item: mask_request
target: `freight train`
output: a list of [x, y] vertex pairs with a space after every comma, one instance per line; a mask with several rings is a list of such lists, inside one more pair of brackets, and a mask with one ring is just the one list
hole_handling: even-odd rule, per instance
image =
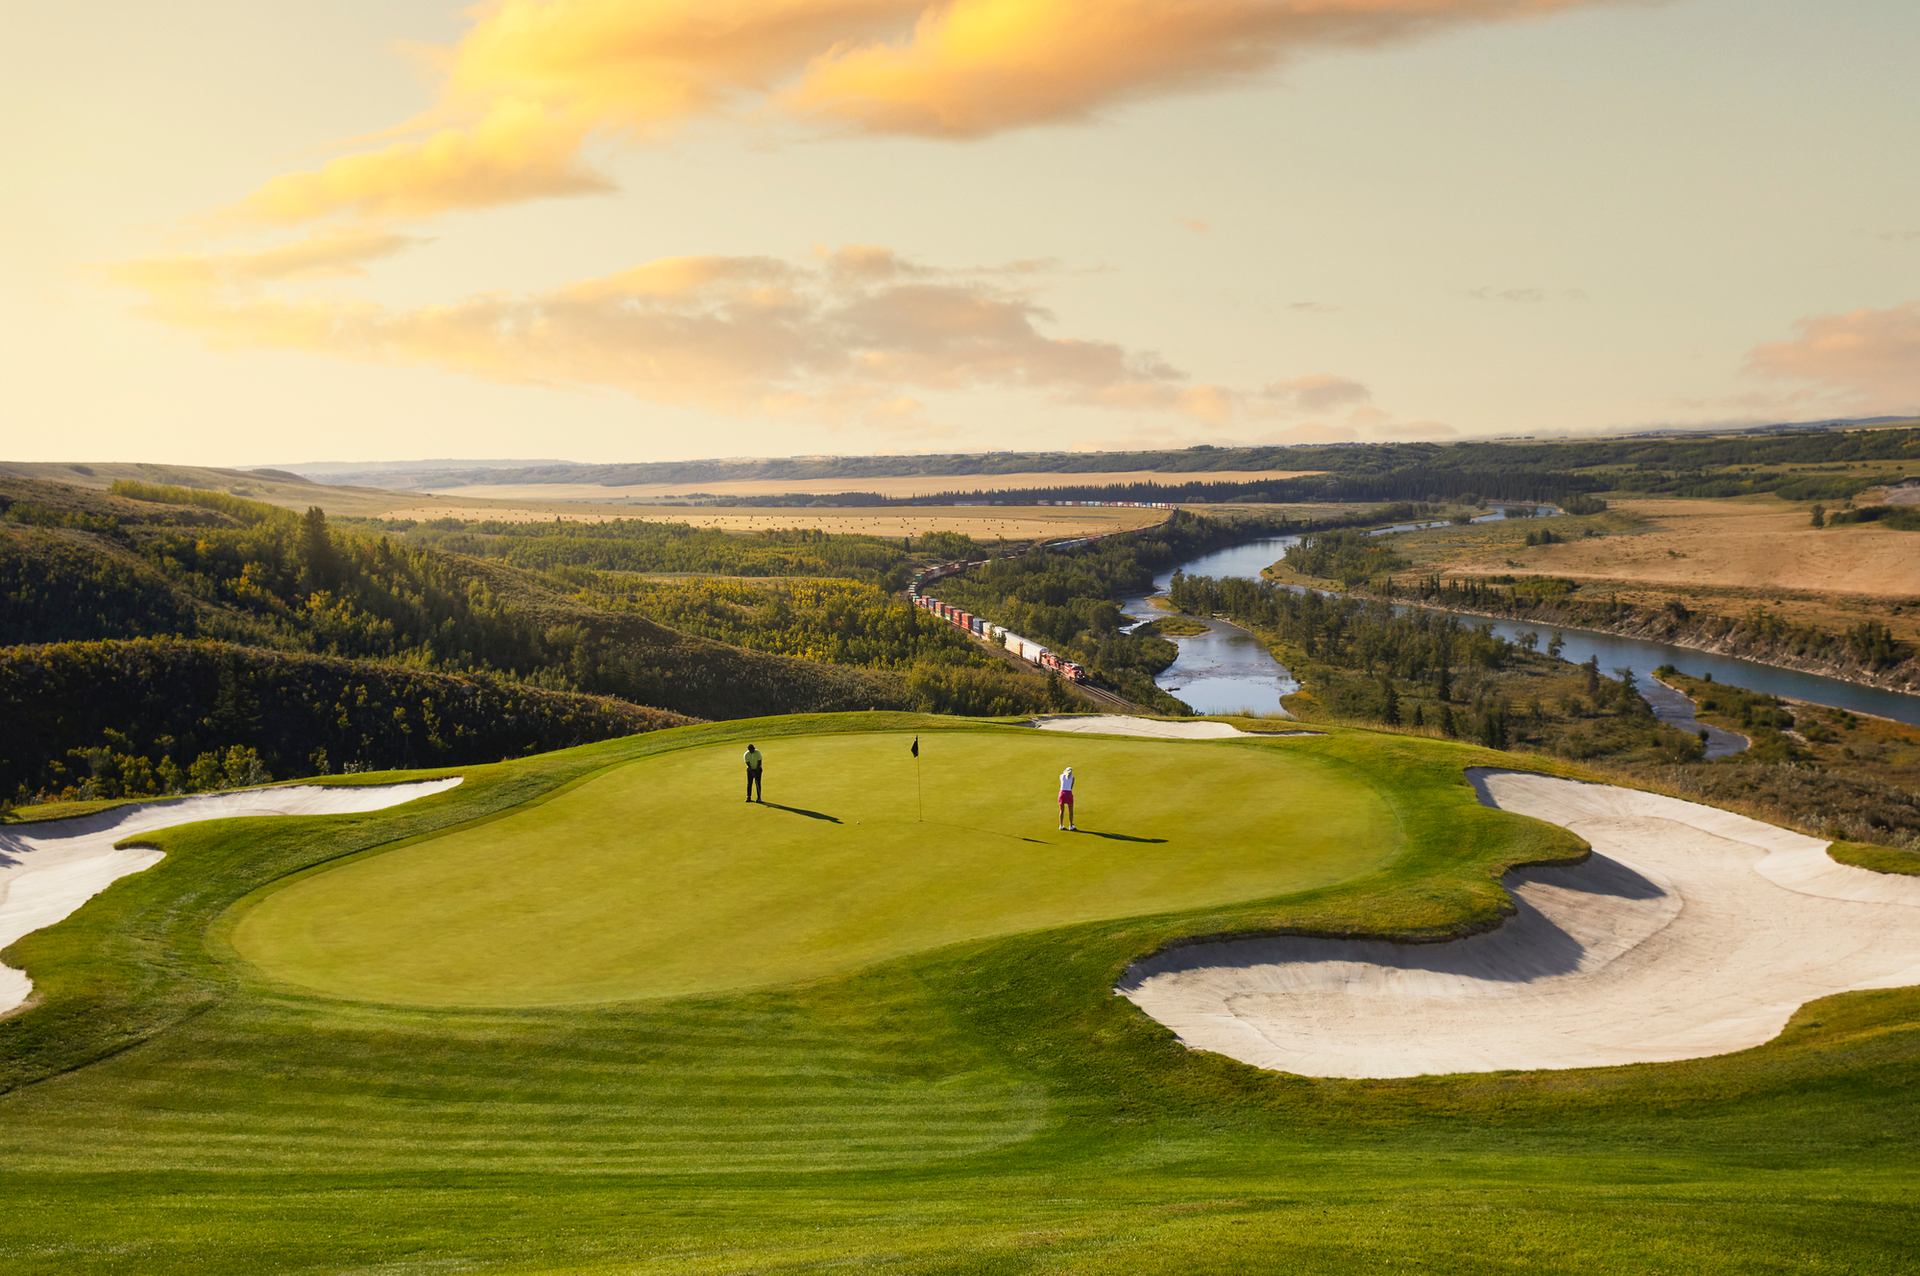
[[1010, 653], [1074, 682], [1084, 681], [1087, 673], [1079, 663], [1062, 657], [1042, 645], [950, 604], [939, 601], [925, 592], [927, 583], [980, 564], [975, 561], [943, 564], [917, 574], [908, 587], [908, 597], [914, 605], [944, 620], [988, 645], [1002, 647]]

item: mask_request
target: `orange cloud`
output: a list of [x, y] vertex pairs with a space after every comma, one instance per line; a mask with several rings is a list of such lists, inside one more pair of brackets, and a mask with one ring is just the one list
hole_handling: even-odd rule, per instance
[[1775, 379], [1805, 382], [1822, 388], [1836, 401], [1854, 410], [1908, 411], [1920, 407], [1920, 300], [1884, 309], [1861, 309], [1846, 313], [1814, 316], [1797, 320], [1792, 339], [1758, 345], [1747, 356], [1746, 367], [1749, 373]]
[[247, 220], [285, 223], [338, 214], [402, 217], [607, 189], [607, 181], [584, 164], [580, 150], [595, 136], [650, 137], [692, 117], [721, 116], [844, 126], [872, 132], [971, 138], [1017, 127], [1082, 119], [1111, 104], [1236, 82], [1312, 49], [1381, 43], [1452, 25], [1512, 19], [1615, 0], [701, 0], [492, 0], [457, 45], [429, 56], [445, 77], [440, 101], [415, 124], [433, 132], [269, 180], [233, 210]]
[[317, 170], [276, 176], [228, 212], [234, 220], [286, 224], [342, 213], [373, 217], [420, 217], [453, 209], [504, 204], [538, 197], [612, 190], [612, 184], [583, 165], [577, 153], [588, 132], [588, 124], [522, 101], [497, 102], [475, 124], [439, 129], [420, 141], [395, 142], [381, 149], [339, 157]]
[[[874, 247], [827, 253], [812, 266], [753, 256], [665, 257], [616, 274], [528, 296], [479, 295], [445, 305], [401, 309], [340, 297], [263, 295], [256, 285], [269, 254], [213, 254], [129, 264], [114, 273], [143, 294], [147, 314], [227, 348], [293, 349], [367, 361], [431, 367], [500, 381], [617, 389], [648, 400], [728, 411], [890, 418], [918, 411], [917, 392], [1027, 388], [1067, 402], [1173, 410], [1209, 419], [1231, 410], [1226, 391], [1188, 384], [1182, 373], [1159, 359], [1107, 341], [1051, 335], [1049, 312], [993, 275], [935, 270]], [[393, 250], [390, 239], [366, 235], [359, 242], [363, 255]], [[329, 257], [321, 246], [276, 251], [285, 259]], [[332, 257], [346, 261], [352, 254], [328, 242]]]
[[1446, 25], [1520, 17], [1568, 8], [1594, 0], [954, 0], [926, 7], [907, 39], [872, 38], [824, 52], [810, 63], [801, 81], [781, 97], [794, 112], [835, 118], [874, 131], [969, 138], [1036, 123], [1081, 119], [1112, 103], [1232, 82], [1306, 49], [1374, 44], [1421, 34]]
[[928, 0], [707, 0], [693, 5], [680, 0], [498, 0], [479, 9], [475, 25], [445, 57], [451, 102], [490, 102], [503, 98], [531, 101], [641, 134], [690, 115], [720, 112], [769, 89], [813, 57], [845, 41], [898, 30], [927, 7]]

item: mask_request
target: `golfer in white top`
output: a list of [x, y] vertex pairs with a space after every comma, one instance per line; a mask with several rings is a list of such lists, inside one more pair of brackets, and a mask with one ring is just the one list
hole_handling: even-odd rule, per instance
[[1059, 776], [1058, 812], [1061, 822], [1059, 828], [1071, 831], [1077, 831], [1073, 821], [1075, 776], [1072, 767], [1068, 766]]

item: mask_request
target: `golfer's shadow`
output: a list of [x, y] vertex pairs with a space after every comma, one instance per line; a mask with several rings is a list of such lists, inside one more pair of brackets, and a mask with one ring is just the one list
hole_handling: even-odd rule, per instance
[[813, 819], [826, 821], [838, 824], [843, 823], [840, 819], [829, 814], [807, 809], [794, 807], [776, 803], [763, 802], [758, 803], [767, 809], [787, 812]]
[[1085, 828], [1079, 828], [1073, 831], [1089, 836], [1105, 839], [1132, 843], [1151, 844], [1164, 844], [1168, 839], [1155, 837], [1143, 837], [1114, 832], [1108, 832], [1093, 830]]

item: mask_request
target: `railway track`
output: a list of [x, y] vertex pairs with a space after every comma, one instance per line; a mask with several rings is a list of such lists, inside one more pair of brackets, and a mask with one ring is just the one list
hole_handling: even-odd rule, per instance
[[1151, 712], [1116, 694], [1105, 689], [1082, 684], [1071, 684], [1077, 693], [1103, 707], [1112, 709], [1125, 714], [1134, 715]]
[[[982, 645], [1003, 659], [1021, 668], [1032, 669], [1037, 663], [1062, 674], [1061, 683], [1080, 698], [1098, 707], [1128, 714], [1150, 712], [1119, 694], [1084, 682], [1080, 666], [1069, 661], [1062, 670], [1052, 663], [1054, 654], [1040, 647], [1038, 657], [1020, 653], [1003, 646], [990, 635], [994, 627], [989, 624], [988, 634]], [[973, 560], [931, 568], [917, 575], [905, 595], [909, 603], [924, 602], [943, 617], [948, 616], [947, 605], [919, 592], [922, 585], [961, 574], [988, 560]], [[1070, 542], [1058, 542], [1039, 548], [1052, 549], [1072, 547], [1121, 533], [1107, 533]], [[954, 623], [968, 622], [978, 624], [982, 618], [975, 618], [964, 612], [958, 612]], [[975, 630], [970, 636], [980, 638], [980, 631]], [[1031, 551], [1017, 550], [1015, 555]], [[1017, 635], [1007, 640], [1013, 642]]]

